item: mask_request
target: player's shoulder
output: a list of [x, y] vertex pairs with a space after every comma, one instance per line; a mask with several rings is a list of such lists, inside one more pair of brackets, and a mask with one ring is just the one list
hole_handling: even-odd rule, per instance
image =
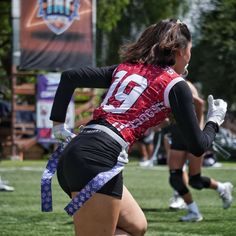
[[123, 71], [127, 72], [129, 74], [137, 74], [143, 76], [147, 77], [145, 78], [151, 78], [153, 81], [153, 78], [157, 79], [159, 82], [159, 79], [167, 82], [172, 80], [176, 78], [182, 78], [183, 81], [183, 78], [178, 74], [170, 67], [163, 68], [161, 67], [149, 64], [137, 63], [122, 63], [117, 67], [116, 72]]
[[170, 79], [181, 78], [184, 79], [176, 72], [175, 71], [175, 70], [170, 67], [165, 67], [167, 68], [163, 68], [163, 74], [167, 77], [172, 78]]

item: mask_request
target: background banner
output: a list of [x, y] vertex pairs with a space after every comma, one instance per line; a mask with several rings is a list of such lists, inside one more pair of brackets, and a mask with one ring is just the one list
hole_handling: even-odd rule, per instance
[[[54, 97], [60, 80], [60, 73], [49, 73], [45, 75], [38, 75], [37, 80], [37, 102], [36, 111], [37, 138], [39, 143], [52, 143], [57, 142], [53, 136], [51, 131], [52, 125], [52, 121], [49, 119], [53, 102]], [[74, 107], [74, 103], [75, 102], [71, 101], [68, 107], [66, 119], [66, 123], [70, 129], [74, 129], [74, 120], [75, 114]]]
[[20, 11], [21, 11], [20, 24], [20, 69], [33, 69], [62, 70], [74, 67], [79, 67], [85, 65], [93, 65], [93, 42], [92, 19], [92, 0], [21, 0]]

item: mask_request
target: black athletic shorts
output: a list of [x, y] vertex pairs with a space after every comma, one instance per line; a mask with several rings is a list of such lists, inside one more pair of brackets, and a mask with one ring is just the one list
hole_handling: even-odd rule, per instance
[[[117, 159], [122, 149], [119, 143], [110, 136], [101, 130], [91, 129], [86, 128], [75, 137], [67, 146], [63, 152], [59, 160], [57, 171], [57, 177], [60, 185], [63, 190], [71, 197], [71, 192], [79, 192], [91, 179], [95, 177], [98, 173], [110, 170], [117, 163]], [[99, 190], [98, 193], [101, 193], [119, 198], [120, 200], [122, 196], [123, 186], [123, 179], [122, 172], [114, 177]]]
[[168, 130], [170, 132], [171, 136], [171, 149], [176, 150], [183, 151], [187, 151], [187, 146], [181, 132], [179, 128], [176, 124], [172, 125], [171, 125]]

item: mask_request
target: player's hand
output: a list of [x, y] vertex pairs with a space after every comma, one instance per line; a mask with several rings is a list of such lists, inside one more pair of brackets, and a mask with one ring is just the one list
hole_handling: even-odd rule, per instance
[[67, 141], [67, 142], [69, 141], [76, 136], [75, 134], [68, 130], [67, 125], [64, 123], [60, 124], [56, 123], [58, 124], [53, 124], [52, 132], [56, 139], [60, 141]]
[[207, 118], [207, 122], [211, 121], [216, 123], [220, 126], [224, 121], [225, 116], [227, 109], [227, 104], [224, 100], [220, 99], [214, 99], [212, 95], [209, 95], [208, 98], [208, 109]]

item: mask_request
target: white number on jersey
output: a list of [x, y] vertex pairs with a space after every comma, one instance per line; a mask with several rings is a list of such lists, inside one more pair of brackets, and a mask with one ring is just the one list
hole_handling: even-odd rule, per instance
[[136, 101], [144, 91], [147, 87], [147, 79], [137, 74], [133, 74], [128, 76], [122, 81], [121, 80], [126, 76], [127, 72], [123, 70], [121, 70], [115, 74], [115, 79], [107, 93], [107, 94], [104, 100], [101, 105], [102, 105], [103, 110], [107, 112], [116, 113], [123, 113], [130, 109], [131, 107]]

